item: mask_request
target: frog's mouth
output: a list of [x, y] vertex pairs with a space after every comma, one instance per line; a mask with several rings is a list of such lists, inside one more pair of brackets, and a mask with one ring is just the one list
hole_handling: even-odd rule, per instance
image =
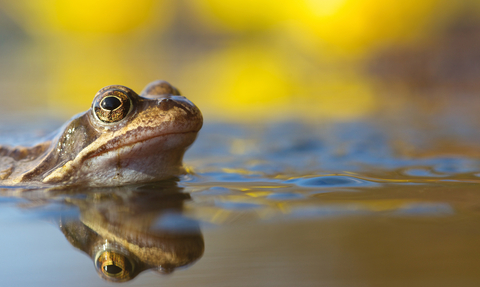
[[[137, 137], [133, 139], [129, 137], [129, 140], [115, 139], [106, 143], [106, 144], [90, 153], [83, 156], [83, 160], [94, 158], [113, 151], [117, 151], [121, 149], [128, 148], [139, 144], [143, 146], [144, 145], [151, 145], [150, 142], [160, 139], [170, 139], [182, 138], [182, 135], [194, 135], [196, 138], [197, 131], [188, 131], [186, 132], [178, 132], [166, 133], [148, 136], [143, 137], [139, 138]], [[183, 143], [179, 140], [175, 141], [176, 146], [169, 146], [169, 149], [173, 148], [186, 147], [190, 146], [194, 142]], [[163, 151], [157, 151], [158, 153]]]

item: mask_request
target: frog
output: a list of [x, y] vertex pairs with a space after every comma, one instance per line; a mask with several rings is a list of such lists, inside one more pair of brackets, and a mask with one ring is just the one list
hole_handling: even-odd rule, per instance
[[185, 97], [180, 94], [179, 90], [164, 80], [157, 80], [147, 85], [139, 95], [130, 88], [120, 85], [110, 85], [100, 89], [94, 97], [90, 109], [71, 118], [54, 133], [40, 142], [31, 146], [0, 146], [0, 185], [7, 186], [51, 185], [58, 186], [80, 185], [85, 186], [115, 186], [156, 181], [176, 177], [186, 173], [183, 163], [184, 154], [194, 141], [203, 124], [203, 117], [198, 107]]
[[[180, 268], [184, 268], [193, 264], [203, 256], [205, 245], [203, 236], [198, 222], [189, 219], [182, 223], [182, 214], [185, 202], [191, 200], [191, 196], [174, 182], [170, 181], [164, 181], [134, 186], [106, 187], [98, 188], [82, 197], [65, 195], [65, 204], [75, 206], [79, 212], [78, 216], [74, 216], [70, 213], [52, 221], [56, 222], [67, 240], [71, 245], [86, 255], [93, 261], [94, 269], [101, 278], [110, 282], [117, 283], [130, 281], [144, 271], [150, 270], [162, 275], [170, 274]], [[41, 198], [37, 197], [32, 200], [37, 201]]]

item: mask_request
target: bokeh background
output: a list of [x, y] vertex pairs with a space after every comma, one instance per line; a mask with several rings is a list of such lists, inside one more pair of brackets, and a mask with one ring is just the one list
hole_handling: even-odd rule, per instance
[[403, 114], [413, 109], [420, 109], [425, 113], [434, 113], [464, 102], [463, 109], [478, 107], [476, 95], [480, 89], [480, 2], [473, 0], [407, 0], [401, 1], [379, 0], [229, 0], [88, 0], [78, 1], [56, 0], [0, 0], [0, 113], [45, 113], [63, 119], [89, 108], [92, 98], [99, 89], [109, 84], [122, 84], [140, 92], [148, 82], [158, 79], [168, 80], [201, 108], [207, 121], [246, 122], [289, 120], [350, 121], [386, 114]]

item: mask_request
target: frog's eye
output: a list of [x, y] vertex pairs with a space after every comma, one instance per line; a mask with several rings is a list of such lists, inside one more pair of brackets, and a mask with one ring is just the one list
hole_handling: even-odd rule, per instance
[[133, 277], [134, 266], [128, 257], [120, 253], [114, 251], [106, 250], [107, 251], [100, 252], [97, 256], [95, 264], [97, 270], [101, 276], [111, 281], [115, 281], [119, 282], [128, 280]]
[[96, 117], [101, 121], [107, 123], [112, 123], [117, 122], [125, 118], [131, 109], [132, 103], [130, 98], [123, 91], [117, 90], [108, 90], [95, 100], [93, 106]]

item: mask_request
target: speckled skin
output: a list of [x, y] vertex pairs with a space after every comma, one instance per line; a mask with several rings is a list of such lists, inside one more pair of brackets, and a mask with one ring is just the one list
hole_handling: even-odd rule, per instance
[[182, 159], [185, 151], [194, 141], [203, 123], [202, 113], [194, 104], [180, 94], [177, 89], [164, 81], [155, 81], [147, 86], [140, 96], [127, 87], [117, 85], [105, 87], [98, 92], [93, 102], [106, 91], [113, 88], [125, 92], [132, 100], [132, 108], [125, 118], [115, 123], [104, 123], [96, 117], [92, 108], [85, 112], [76, 116], [62, 126], [55, 138], [33, 147], [0, 147], [0, 185], [26, 185], [33, 183], [72, 185], [111, 186], [165, 179], [184, 173]]

